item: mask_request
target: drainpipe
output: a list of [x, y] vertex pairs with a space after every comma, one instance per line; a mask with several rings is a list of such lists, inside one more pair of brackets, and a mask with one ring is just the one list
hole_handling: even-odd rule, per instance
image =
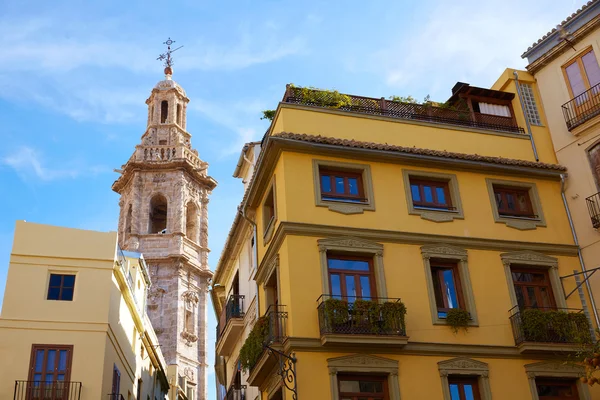
[[532, 148], [536, 162], [540, 160], [539, 159], [535, 143], [534, 138], [532, 134], [531, 127], [526, 111], [521, 92], [519, 84], [518, 75], [517, 71], [515, 69], [513, 72], [515, 78], [515, 82], [519, 99], [520, 104], [522, 109], [526, 124], [528, 135], [529, 133]]
[[561, 194], [563, 202], [567, 215], [574, 242], [577, 247], [578, 255], [585, 281], [586, 287], [587, 288], [594, 317], [597, 327], [600, 327], [600, 320], [596, 306], [594, 297], [591, 288], [588, 277], [587, 272], [583, 258], [577, 235], [575, 230], [572, 218], [568, 205], [565, 194], [566, 184], [566, 178], [565, 174], [561, 174]]
[[[252, 263], [256, 262], [258, 264], [258, 244], [257, 227], [256, 223], [246, 216], [244, 208], [242, 206], [238, 206], [238, 211], [245, 220], [252, 225], [253, 229], [254, 245], [253, 258]], [[258, 283], [254, 279], [256, 287], [256, 294], [257, 300], [255, 306], [257, 319], [259, 316], [259, 290]], [[255, 267], [258, 268], [258, 265]]]

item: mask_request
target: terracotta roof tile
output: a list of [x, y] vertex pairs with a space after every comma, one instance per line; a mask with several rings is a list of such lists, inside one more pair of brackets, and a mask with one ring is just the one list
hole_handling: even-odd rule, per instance
[[422, 155], [450, 159], [455, 159], [515, 166], [520, 166], [558, 171], [566, 171], [565, 167], [561, 165], [506, 158], [502, 157], [486, 156], [475, 154], [460, 153], [412, 147], [408, 147], [386, 144], [328, 137], [305, 134], [283, 132], [274, 135], [271, 137], [314, 143], [356, 148], [388, 151], [401, 153]]

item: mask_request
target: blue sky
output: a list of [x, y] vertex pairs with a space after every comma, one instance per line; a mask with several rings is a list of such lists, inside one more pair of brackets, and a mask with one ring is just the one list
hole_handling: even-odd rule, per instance
[[[121, 166], [131, 155], [145, 129], [146, 109], [145, 101], [156, 82], [162, 79], [162, 67], [156, 58], [164, 49], [162, 42], [169, 36], [185, 47], [175, 54], [174, 79], [186, 89], [189, 99], [188, 128], [201, 158], [210, 163], [209, 172], [219, 183], [209, 203], [210, 263], [214, 269], [243, 189], [241, 182], [231, 177], [243, 142], [260, 139], [268, 124], [260, 119], [261, 110], [275, 108], [284, 93], [286, 83], [336, 89], [348, 93], [377, 97], [397, 95], [446, 100], [456, 80], [489, 87], [506, 67], [524, 68], [525, 62], [519, 57], [527, 47], [585, 3], [581, 0], [395, 1], [306, 1], [262, 0], [215, 1], [191, 0], [71, 1], [3, 0], [0, 7], [0, 210], [0, 302], [3, 294], [15, 220], [22, 219], [35, 222], [106, 231], [116, 229], [119, 197], [109, 189], [117, 175], [112, 170]], [[214, 398], [213, 378], [211, 374], [209, 398]], [[209, 335], [214, 335], [212, 309]]]

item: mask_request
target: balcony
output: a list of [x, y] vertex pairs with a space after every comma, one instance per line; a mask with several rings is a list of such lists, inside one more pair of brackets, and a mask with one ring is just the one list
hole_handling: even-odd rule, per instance
[[285, 310], [286, 306], [282, 305], [272, 306], [267, 309], [267, 311], [264, 316], [258, 319], [252, 331], [248, 337], [247, 342], [252, 341], [251, 346], [261, 346], [262, 350], [256, 357], [249, 361], [249, 375], [247, 381], [250, 386], [257, 386], [262, 389], [261, 387], [270, 375], [271, 371], [277, 362], [277, 357], [271, 355], [265, 346], [270, 346], [281, 349], [283, 343], [287, 337], [287, 322], [288, 314]]
[[543, 351], [565, 352], [576, 351], [587, 343], [591, 343], [590, 324], [582, 309], [520, 308], [516, 306], [510, 310], [510, 319], [515, 342], [521, 353], [529, 353]]
[[47, 381], [43, 382], [39, 381], [15, 381], [14, 400], [80, 400], [82, 383], [80, 382], [56, 381]]
[[437, 124], [445, 124], [471, 128], [525, 134], [524, 129], [518, 126], [513, 118], [473, 112], [468, 109], [458, 109], [446, 107], [439, 107], [428, 104], [405, 103], [389, 100], [364, 97], [290, 86], [288, 85], [282, 102], [316, 107], [329, 108], [350, 112], [363, 114], [384, 116], [406, 120], [426, 122]]
[[600, 99], [598, 95], [600, 94], [600, 84], [597, 84], [581, 94], [575, 97], [561, 106], [568, 130], [571, 131], [580, 125], [600, 114]]
[[600, 192], [586, 198], [586, 202], [588, 210], [591, 220], [593, 228], [597, 229], [600, 228]]
[[225, 400], [245, 400], [245, 392], [246, 386], [244, 385], [233, 385], [228, 390], [226, 395]]
[[244, 328], [244, 295], [230, 295], [230, 296], [221, 314], [217, 328], [217, 341], [216, 350], [218, 355], [223, 356], [229, 356], [240, 336]]
[[401, 347], [407, 345], [405, 318], [406, 308], [399, 298], [373, 298], [369, 300], [364, 300], [353, 297], [346, 297], [323, 295], [317, 299], [318, 307], [317, 306], [322, 345], [352, 345], [363, 346], [367, 345], [396, 346]]

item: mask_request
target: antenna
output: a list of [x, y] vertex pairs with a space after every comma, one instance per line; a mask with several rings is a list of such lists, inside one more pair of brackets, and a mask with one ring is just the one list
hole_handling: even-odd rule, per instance
[[576, 49], [573, 44], [571, 40], [573, 39], [573, 35], [561, 25], [557, 25], [556, 30], [558, 31], [559, 37], [559, 42], [563, 41], [567, 42], [576, 52]]

